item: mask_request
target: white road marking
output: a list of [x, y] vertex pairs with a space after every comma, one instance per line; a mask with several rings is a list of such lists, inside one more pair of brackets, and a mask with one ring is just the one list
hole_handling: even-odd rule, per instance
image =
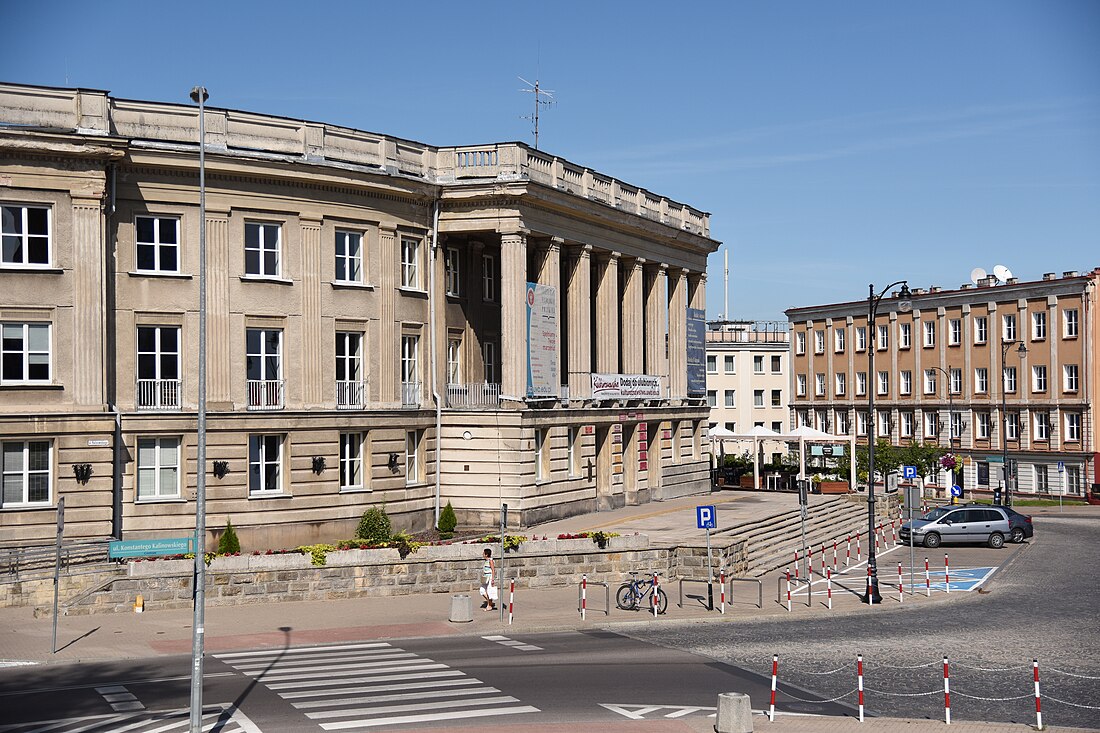
[[459, 711], [374, 719], [369, 719], [321, 724], [323, 730], [346, 730], [356, 728], [417, 723], [459, 719], [540, 712], [538, 708], [528, 706]]

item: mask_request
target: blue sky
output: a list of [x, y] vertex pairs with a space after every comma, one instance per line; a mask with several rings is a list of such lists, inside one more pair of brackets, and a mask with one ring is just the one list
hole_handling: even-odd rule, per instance
[[557, 104], [543, 111], [539, 148], [710, 212], [712, 236], [725, 244], [709, 263], [708, 318], [723, 313], [722, 252], [730, 250], [730, 316], [779, 320], [787, 307], [864, 298], [869, 284], [908, 278], [913, 287], [958, 287], [974, 268], [1005, 264], [1021, 279], [1100, 266], [1100, 3], [1093, 0], [931, 0], [914, 4], [868, 0], [683, 3], [389, 2], [265, 3], [31, 2], [4, 1], [9, 31], [0, 47], [0, 80], [105, 89], [120, 97], [185, 102], [194, 83], [208, 86], [212, 105], [324, 121], [443, 145], [518, 140], [530, 142], [531, 95], [520, 93], [520, 75], [556, 92]]

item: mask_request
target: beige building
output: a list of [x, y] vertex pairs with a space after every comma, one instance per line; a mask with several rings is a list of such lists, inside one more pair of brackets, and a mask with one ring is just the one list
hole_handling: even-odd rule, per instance
[[[1001, 485], [1003, 448], [1017, 465], [1017, 491], [1028, 494], [1098, 495], [1100, 461], [1094, 427], [1093, 399], [1100, 382], [1097, 309], [1100, 268], [1088, 273], [1045, 274], [1040, 281], [1024, 282], [1009, 278], [1003, 285], [991, 277], [953, 291], [935, 287], [912, 290], [912, 312], [900, 312], [896, 291], [881, 299], [874, 323], [868, 324], [868, 302], [862, 301], [788, 309], [792, 338], [792, 410], [796, 425], [809, 425], [828, 432], [867, 438], [869, 420], [875, 420], [875, 434], [903, 444], [912, 441], [934, 442], [961, 458], [961, 485], [965, 494], [991, 492]], [[875, 374], [868, 373], [868, 349], [875, 349]], [[869, 390], [874, 390], [875, 415], [868, 415]], [[944, 486], [946, 473], [929, 478]]]
[[[451, 500], [463, 525], [492, 526], [506, 502], [514, 525], [708, 489], [705, 395], [688, 395], [686, 311], [703, 307], [706, 257], [715, 250], [706, 213], [516, 143], [446, 148], [330, 125], [208, 107], [206, 111], [206, 229], [208, 308], [208, 526], [215, 531], [231, 518], [246, 548], [256, 549], [350, 536], [365, 507], [384, 504], [397, 527], [419, 530], [434, 524], [440, 505]], [[5, 541], [28, 542], [53, 538], [57, 500], [66, 498], [66, 537], [179, 537], [194, 529], [199, 296], [199, 111], [193, 106], [115, 99], [106, 92], [0, 84], [0, 203], [3, 215], [0, 310], [3, 345], [0, 399], [3, 487], [0, 512]]]

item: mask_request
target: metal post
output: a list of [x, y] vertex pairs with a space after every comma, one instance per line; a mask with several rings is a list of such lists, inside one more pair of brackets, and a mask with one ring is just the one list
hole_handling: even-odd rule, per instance
[[191, 90], [191, 99], [199, 104], [199, 351], [196, 481], [196, 518], [194, 548], [193, 615], [193, 635], [190, 710], [189, 721], [191, 733], [201, 733], [202, 725], [205, 582], [206, 488], [206, 377], [207, 326], [205, 184], [205, 120], [204, 105], [209, 93], [205, 87], [197, 86]]
[[54, 587], [53, 600], [53, 612], [52, 639], [51, 654], [57, 654], [57, 621], [59, 610], [59, 588], [61, 557], [64, 523], [64, 511], [65, 501], [64, 497], [59, 497], [57, 504], [57, 524], [55, 554], [55, 568], [53, 580]]
[[505, 541], [505, 531], [507, 523], [507, 518], [508, 504], [502, 504], [501, 509], [500, 543], [501, 543], [500, 564], [496, 580], [498, 588], [498, 604], [500, 619], [503, 623], [504, 617], [504, 610], [503, 605], [500, 601], [503, 596], [503, 583], [505, 559], [504, 557], [505, 553], [504, 545]]
[[706, 546], [707, 556], [708, 578], [708, 610], [714, 611], [713, 585], [713, 576], [711, 552], [710, 531], [709, 526], [706, 530]]

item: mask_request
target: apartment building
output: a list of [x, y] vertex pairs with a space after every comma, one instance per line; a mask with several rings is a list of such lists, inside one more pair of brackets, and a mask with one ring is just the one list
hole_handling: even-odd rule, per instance
[[[794, 308], [787, 311], [792, 334], [792, 410], [796, 424], [867, 439], [869, 420], [875, 420], [875, 433], [897, 444], [912, 441], [934, 442], [958, 456], [963, 468], [956, 478], [967, 494], [991, 492], [1001, 485], [1003, 448], [1018, 467], [1016, 491], [1026, 494], [1060, 494], [1083, 497], [1095, 490], [1100, 463], [1094, 429], [1093, 397], [1100, 382], [1097, 360], [1097, 290], [1100, 268], [1088, 273], [1046, 273], [1040, 281], [1022, 282], [1014, 278], [1001, 283], [992, 276], [952, 291], [935, 287], [912, 290], [911, 312], [900, 312], [897, 291], [886, 293], [877, 308], [875, 323], [869, 323], [867, 301]], [[875, 415], [867, 415], [869, 390], [874, 390]], [[868, 352], [875, 350], [875, 373], [868, 373]], [[943, 486], [946, 476], [928, 477]]]
[[716, 321], [708, 323], [706, 342], [707, 401], [710, 408], [710, 426], [723, 428], [734, 433], [747, 434], [754, 426], [765, 427], [778, 433], [788, 433], [789, 418], [788, 394], [789, 384], [789, 342], [786, 322]]
[[[278, 547], [349, 536], [365, 507], [383, 504], [397, 526], [416, 531], [434, 525], [441, 504], [451, 501], [463, 526], [493, 526], [506, 502], [513, 528], [577, 513], [708, 490], [709, 459], [702, 380], [689, 377], [690, 332], [704, 305], [706, 256], [717, 248], [704, 212], [518, 143], [443, 148], [333, 125], [206, 107], [205, 222], [199, 222], [199, 112], [195, 105], [125, 100], [102, 91], [3, 84], [0, 88], [0, 203], [2, 207], [0, 429], [4, 541], [27, 543], [53, 538], [58, 498], [66, 498], [66, 538], [182, 536], [193, 530], [197, 471], [206, 473], [208, 526], [215, 530], [231, 519], [247, 548]], [[196, 466], [200, 223], [206, 240], [208, 465]]]

